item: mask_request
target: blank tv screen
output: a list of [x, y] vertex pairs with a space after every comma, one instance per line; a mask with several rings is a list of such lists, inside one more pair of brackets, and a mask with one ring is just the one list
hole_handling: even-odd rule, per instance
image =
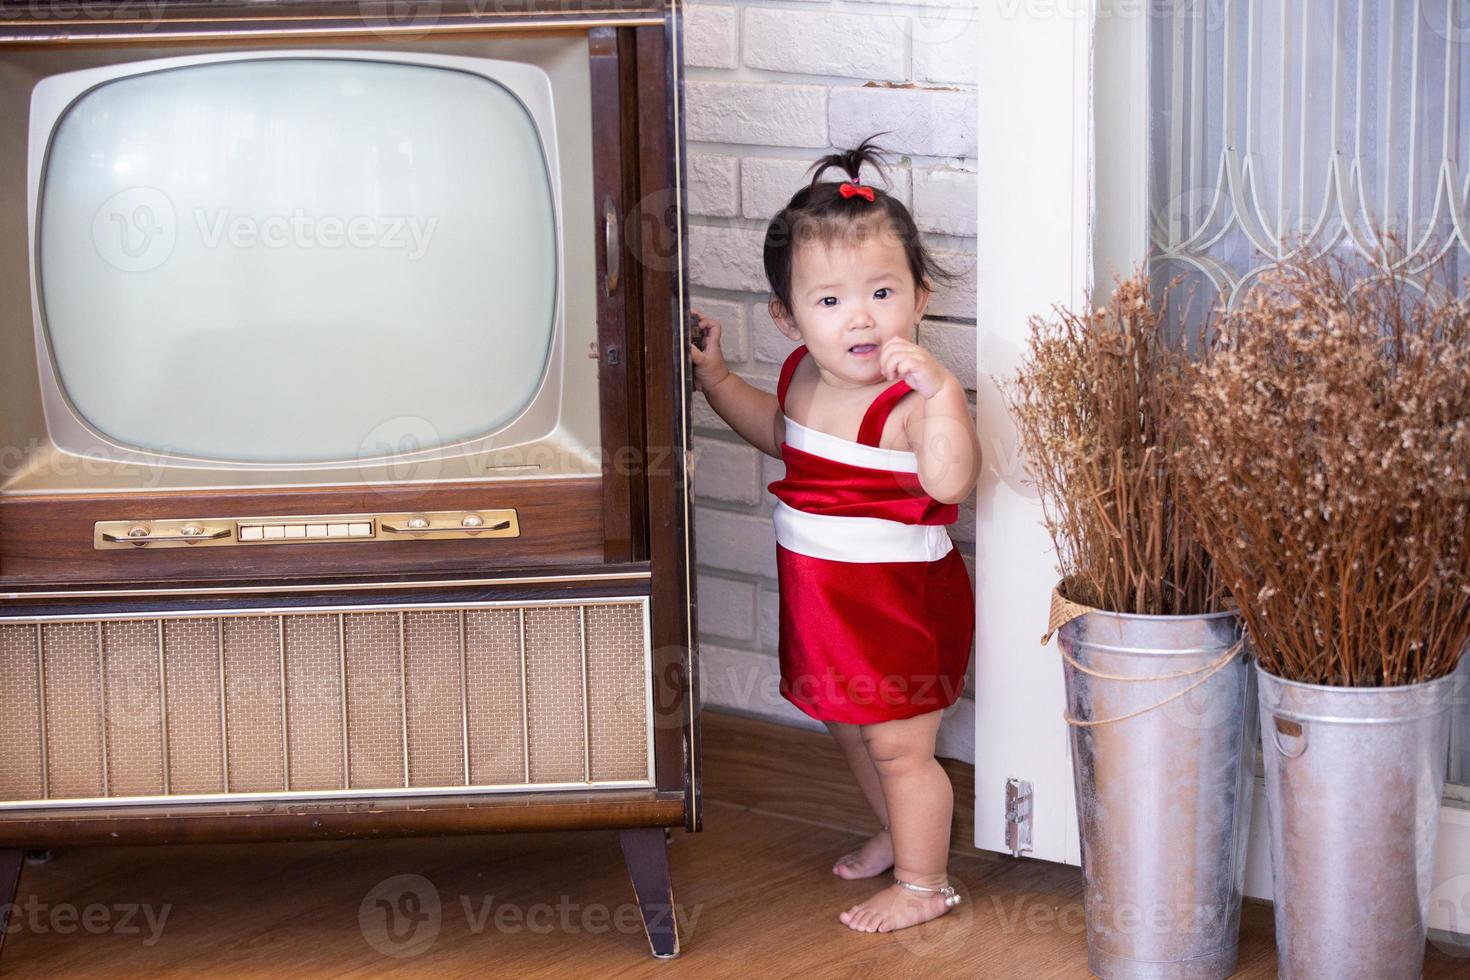
[[222, 461], [299, 463], [349, 461], [459, 442], [495, 432], [528, 406], [547, 370], [556, 313], [557, 257], [553, 188], [535, 125], [518, 98], [488, 78], [452, 69], [386, 62], [300, 58], [209, 63], [121, 77], [89, 90], [63, 114], [51, 138], [38, 204], [39, 284], [44, 326], [63, 390], [80, 417], [109, 440], [144, 451]]

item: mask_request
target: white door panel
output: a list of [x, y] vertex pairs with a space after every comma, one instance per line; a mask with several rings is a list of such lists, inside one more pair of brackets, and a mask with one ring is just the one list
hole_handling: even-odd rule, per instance
[[1089, 16], [1028, 14], [1025, 4], [980, 4], [979, 170], [978, 304], [979, 422], [986, 461], [977, 516], [976, 846], [1006, 851], [1005, 784], [1012, 776], [1031, 782], [1034, 794], [1031, 856], [1076, 864], [1079, 860], [1072, 780], [1064, 722], [1062, 673], [1055, 649], [1040, 647], [1056, 572], [1050, 541], [1042, 527], [1040, 505], [1027, 487], [1015, 448], [1015, 437], [997, 391], [985, 379], [1012, 373], [1025, 342], [1029, 317], [1059, 304], [1076, 304], [1085, 297], [1090, 273], [1087, 110]]

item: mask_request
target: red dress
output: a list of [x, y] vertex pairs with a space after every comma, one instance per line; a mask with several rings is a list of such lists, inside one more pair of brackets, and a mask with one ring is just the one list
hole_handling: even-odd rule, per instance
[[[915, 454], [879, 448], [879, 439], [893, 406], [912, 389], [901, 379], [879, 395], [867, 410], [856, 443], [802, 426], [786, 416], [782, 453], [787, 475], [768, 488], [779, 500], [774, 512], [780, 592], [779, 651], [782, 696], [816, 719], [861, 725], [910, 717], [945, 708], [961, 696], [974, 636], [974, 598], [968, 573], [944, 526], [957, 520], [958, 506], [937, 502], [920, 487]], [[799, 361], [808, 352], [804, 346], [792, 352], [782, 367], [776, 396], [783, 412], [786, 393]]]

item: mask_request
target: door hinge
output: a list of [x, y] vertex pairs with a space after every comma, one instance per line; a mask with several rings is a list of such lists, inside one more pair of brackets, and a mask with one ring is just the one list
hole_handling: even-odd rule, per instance
[[1008, 778], [1006, 786], [1006, 844], [1013, 857], [1018, 857], [1032, 850], [1032, 809], [1033, 805], [1032, 784], [1028, 781], [1012, 778]]

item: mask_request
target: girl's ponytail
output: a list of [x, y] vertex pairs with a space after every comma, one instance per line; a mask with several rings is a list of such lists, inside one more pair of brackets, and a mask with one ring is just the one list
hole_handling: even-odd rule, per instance
[[888, 133], [879, 133], [864, 140], [858, 147], [824, 156], [815, 161], [809, 169], [815, 171], [810, 182], [813, 186], [819, 183], [826, 170], [837, 167], [847, 175], [847, 180], [853, 183], [860, 183], [861, 168], [864, 164], [868, 164], [888, 183], [888, 175], [882, 155], [885, 151], [873, 142], [879, 137]]

